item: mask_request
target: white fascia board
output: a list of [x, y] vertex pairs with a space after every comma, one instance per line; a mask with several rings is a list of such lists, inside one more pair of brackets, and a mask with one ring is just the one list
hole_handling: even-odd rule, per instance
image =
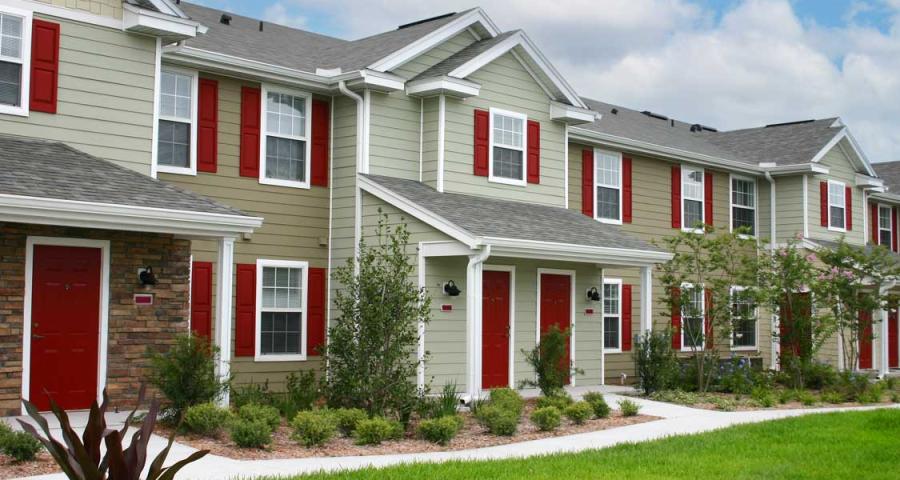
[[[803, 173], [814, 174], [820, 174], [825, 175], [830, 173], [830, 169], [824, 165], [812, 163], [805, 163], [803, 164], [787, 165], [768, 167], [763, 167], [764, 171], [769, 172], [772, 176], [803, 174]], [[766, 164], [760, 164], [761, 166]]]
[[478, 23], [493, 37], [500, 33], [499, 29], [481, 8], [475, 8], [473, 11], [433, 31], [416, 41], [404, 47], [369, 65], [369, 69], [383, 72], [390, 71], [402, 65], [423, 53], [453, 37], [460, 32], [469, 28], [474, 24]]
[[418, 96], [425, 97], [443, 94], [459, 98], [466, 98], [479, 95], [480, 89], [480, 84], [462, 79], [452, 78], [443, 76], [434, 78], [427, 78], [406, 83], [406, 94], [412, 96]]
[[570, 261], [599, 264], [623, 266], [650, 266], [668, 261], [673, 258], [673, 254], [666, 252], [620, 248], [600, 247], [539, 241], [492, 237], [480, 237], [480, 241], [486, 245], [491, 245], [493, 256], [509, 256]]
[[553, 120], [561, 121], [570, 125], [589, 123], [600, 120], [601, 114], [586, 108], [577, 107], [554, 101], [550, 101], [550, 115]]
[[490, 48], [451, 71], [448, 75], [452, 77], [461, 78], [465, 78], [501, 56], [508, 52], [513, 48], [522, 44], [523, 31], [519, 30]]
[[147, 33], [167, 38], [168, 40], [175, 41], [196, 37], [201, 27], [199, 23], [191, 20], [157, 12], [147, 10], [128, 4], [123, 4], [123, 29], [130, 32]]
[[865, 175], [857, 173], [855, 177], [855, 185], [859, 187], [877, 189], [884, 187], [884, 180], [873, 176]]
[[251, 233], [262, 225], [263, 219], [258, 217], [209, 213], [68, 200], [0, 194], [0, 218], [13, 222], [117, 230], [152, 232], [204, 237], [236, 236], [245, 233]]
[[189, 18], [176, 4], [169, 0], [150, 0], [151, 2], [160, 12], [180, 17], [181, 18]]
[[359, 87], [382, 92], [389, 92], [403, 90], [405, 83], [405, 79], [393, 74], [366, 69], [337, 76], [331, 78], [332, 83], [336, 85], [338, 81], [342, 80], [346, 81], [348, 87]]
[[421, 256], [430, 258], [431, 257], [462, 256], [468, 256], [479, 252], [461, 243], [453, 241], [427, 241], [419, 243], [419, 249]]
[[828, 152], [838, 145], [840, 141], [846, 139], [848, 144], [856, 158], [857, 167], [861, 167], [864, 172], [872, 177], [877, 175], [863, 151], [850, 132], [848, 128], [845, 126], [812, 158], [811, 162], [816, 163], [820, 162]]
[[879, 191], [881, 192], [870, 193], [869, 198], [873, 200], [886, 202], [896, 204], [900, 204], [900, 194], [888, 192], [889, 191]]

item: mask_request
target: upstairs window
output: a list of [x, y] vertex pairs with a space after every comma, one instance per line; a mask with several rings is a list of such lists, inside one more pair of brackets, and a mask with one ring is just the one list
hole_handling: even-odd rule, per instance
[[732, 177], [731, 184], [732, 218], [732, 231], [741, 229], [750, 235], [755, 235], [756, 193], [756, 183], [754, 180], [736, 177]]
[[595, 150], [595, 184], [597, 205], [596, 210], [596, 219], [616, 223], [620, 223], [622, 219], [621, 213], [622, 201], [622, 157], [620, 153], [611, 152], [600, 150]]
[[257, 265], [258, 291], [257, 334], [257, 360], [305, 360], [306, 319], [307, 262], [271, 260], [258, 260]]
[[878, 232], [879, 244], [891, 248], [892, 238], [892, 225], [891, 218], [892, 208], [885, 206], [879, 206], [878, 209], [878, 226], [877, 224]]
[[263, 136], [260, 156], [263, 165], [260, 171], [260, 183], [305, 188], [309, 188], [310, 162], [310, 150], [309, 133], [311, 129], [310, 120], [311, 97], [304, 93], [264, 88], [263, 95]]
[[732, 348], [736, 350], [747, 349], [756, 349], [757, 345], [757, 323], [756, 306], [752, 299], [746, 294], [746, 290], [742, 287], [734, 286], [731, 290], [732, 324]]
[[159, 117], [157, 148], [157, 167], [160, 172], [196, 174], [196, 130], [195, 126], [196, 110], [197, 80], [196, 72], [172, 69], [162, 69], [160, 78]]
[[700, 349], [704, 348], [705, 320], [705, 292], [702, 286], [696, 287], [690, 284], [683, 284], [681, 294], [687, 296], [682, 306], [682, 323], [681, 327], [682, 343], [682, 350], [690, 350], [694, 348]]
[[682, 212], [683, 217], [682, 222], [683, 229], [693, 231], [698, 229], [698, 224], [704, 224], [704, 173], [703, 169], [687, 167], [682, 167]]
[[0, 113], [27, 115], [30, 48], [31, 39], [30, 30], [31, 18], [28, 12], [14, 12], [4, 7], [4, 11], [0, 11]]
[[518, 185], [526, 185], [526, 178], [525, 148], [527, 144], [525, 127], [527, 120], [527, 115], [496, 109], [490, 109], [491, 125], [490, 129], [491, 135], [489, 181]]
[[838, 182], [828, 181], [828, 194], [829, 228], [840, 230], [844, 230], [846, 227], [845, 221], [846, 215], [845, 208], [846, 210], [845, 184]]
[[604, 281], [603, 292], [603, 323], [604, 350], [621, 351], [621, 281], [608, 279]]

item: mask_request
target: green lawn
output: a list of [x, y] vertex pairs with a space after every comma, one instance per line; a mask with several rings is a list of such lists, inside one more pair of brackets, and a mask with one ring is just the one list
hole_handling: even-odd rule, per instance
[[304, 476], [295, 479], [441, 479], [548, 479], [559, 480], [604, 478], [617, 479], [900, 479], [900, 409], [860, 412], [820, 414], [735, 427], [708, 433], [619, 446], [603, 450], [518, 460], [424, 464], [332, 474]]

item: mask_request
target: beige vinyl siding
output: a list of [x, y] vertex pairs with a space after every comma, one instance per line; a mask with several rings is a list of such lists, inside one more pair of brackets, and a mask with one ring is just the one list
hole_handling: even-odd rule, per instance
[[[540, 86], [511, 53], [506, 53], [466, 78], [481, 85], [480, 95], [464, 100], [447, 98], [446, 107], [445, 177], [444, 187], [447, 192], [474, 194], [542, 204], [562, 206], [564, 197], [564, 125], [549, 118], [549, 98]], [[539, 121], [541, 126], [540, 184], [529, 184], [525, 186], [514, 186], [491, 182], [487, 178], [473, 175], [473, 134], [474, 108], [487, 110], [492, 107], [527, 114], [528, 119]]]
[[[217, 200], [239, 209], [248, 214], [265, 218], [263, 225], [247, 239], [236, 239], [234, 259], [236, 264], [255, 264], [258, 259], [270, 259], [308, 261], [311, 268], [327, 268], [327, 255], [329, 190], [315, 185], [308, 189], [285, 187], [260, 184], [257, 178], [240, 177], [239, 170], [241, 87], [259, 85], [230, 78], [201, 73], [201, 77], [217, 80], [219, 88], [218, 129], [218, 156], [217, 173], [198, 172], [197, 176], [159, 173], [160, 179]], [[319, 357], [310, 357], [306, 362], [257, 362], [251, 357], [233, 357], [232, 366], [236, 384], [269, 382], [270, 388], [279, 389], [290, 372], [320, 367]], [[193, 260], [216, 262], [218, 246], [215, 241], [193, 240], [192, 244]]]
[[474, 35], [468, 30], [464, 30], [453, 37], [445, 41], [398, 67], [391, 72], [408, 79], [412, 79], [429, 68], [446, 59], [476, 41]]
[[[822, 159], [820, 163], [829, 168], [830, 173], [826, 175], [809, 176], [809, 196], [808, 200], [809, 224], [809, 236], [813, 239], [836, 241], [843, 235], [848, 243], [859, 245], [864, 245], [866, 241], [864, 233], [864, 222], [865, 208], [862, 189], [856, 187], [856, 172], [850, 161], [836, 144]], [[834, 231], [822, 226], [820, 219], [820, 182], [829, 180], [838, 181], [852, 188], [852, 230], [845, 232]]]
[[55, 6], [78, 10], [91, 13], [97, 15], [121, 19], [123, 15], [123, 0], [36, 0], [42, 3], [50, 4]]
[[[783, 177], [776, 177], [776, 234], [778, 243], [782, 243], [793, 238], [797, 235], [803, 233], [804, 217], [803, 204], [803, 175]], [[810, 228], [812, 228], [813, 215], [815, 215], [815, 221], [818, 222], [818, 208], [813, 212], [809, 213]], [[811, 190], [807, 194], [818, 199], [818, 186], [815, 191]]]
[[431, 98], [424, 99], [423, 109], [423, 144], [422, 182], [427, 185], [433, 188], [437, 188], [438, 168], [438, 138], [439, 120], [438, 116], [439, 100], [436, 96]]
[[34, 17], [60, 24], [60, 42], [57, 114], [30, 111], [28, 117], [0, 115], [0, 133], [62, 141], [80, 150], [148, 175], [150, 170], [153, 129], [154, 76], [155, 68], [155, 40], [150, 37], [129, 34], [111, 29], [38, 14]]

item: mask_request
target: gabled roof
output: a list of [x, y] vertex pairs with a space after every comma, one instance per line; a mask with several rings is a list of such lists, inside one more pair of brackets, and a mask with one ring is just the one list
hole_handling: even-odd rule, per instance
[[900, 161], [892, 161], [894, 162], [873, 163], [872, 165], [878, 176], [884, 180], [884, 184], [887, 188], [887, 192], [893, 194], [900, 194]]
[[518, 32], [518, 30], [501, 33], [493, 38], [477, 41], [464, 48], [455, 54], [427, 69], [412, 79], [413, 80], [449, 75], [453, 71], [462, 66], [501, 42]]
[[834, 127], [837, 118], [824, 119], [761, 127], [742, 129], [723, 132], [700, 132], [700, 136], [706, 141], [731, 153], [736, 159], [749, 163], [775, 163], [779, 165], [794, 165], [816, 161], [816, 156], [842, 131], [843, 127]]

